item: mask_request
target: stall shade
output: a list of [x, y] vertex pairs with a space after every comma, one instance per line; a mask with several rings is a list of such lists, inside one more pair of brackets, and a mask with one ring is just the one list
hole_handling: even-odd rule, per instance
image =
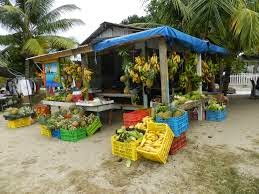
[[166, 26], [162, 26], [164, 27], [160, 27], [140, 32], [120, 37], [113, 38], [102, 41], [94, 45], [94, 51], [97, 52], [116, 46], [143, 40], [159, 37], [163, 37], [166, 39], [167, 43], [172, 44], [176, 43], [176, 42], [187, 49], [189, 49], [194, 52], [199, 53], [207, 53], [216, 54], [214, 53], [226, 55], [230, 52], [227, 49], [220, 47], [216, 45], [212, 44], [208, 41], [203, 40], [177, 30], [173, 28]]

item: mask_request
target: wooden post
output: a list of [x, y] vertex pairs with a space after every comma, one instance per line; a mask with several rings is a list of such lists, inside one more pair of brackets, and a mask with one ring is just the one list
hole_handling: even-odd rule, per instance
[[[197, 68], [197, 74], [198, 76], [202, 76], [202, 57], [200, 53], [199, 56]], [[199, 85], [199, 92], [203, 93], [202, 92], [202, 81]]]
[[[199, 56], [197, 67], [197, 74], [198, 76], [202, 76], [202, 57], [200, 53]], [[201, 120], [199, 121], [203, 120], [203, 103], [201, 103], [198, 108], [198, 120]], [[202, 92], [202, 81], [199, 85], [199, 88], [198, 90], [201, 94]]]
[[168, 104], [170, 103], [169, 94], [169, 80], [168, 71], [167, 54], [167, 45], [165, 39], [160, 39], [159, 44], [159, 50], [160, 68], [161, 86], [162, 103]]
[[[144, 85], [143, 83], [142, 90], [143, 100], [143, 104], [144, 108], [148, 108], [149, 107], [148, 102], [148, 97], [146, 93], [145, 94]], [[147, 52], [147, 43], [145, 40], [144, 45], [141, 50], [141, 55], [145, 57], [146, 61], [148, 59]]]
[[82, 53], [81, 56], [81, 61], [83, 69], [84, 67], [88, 67], [89, 63], [88, 65], [88, 58], [87, 53]]

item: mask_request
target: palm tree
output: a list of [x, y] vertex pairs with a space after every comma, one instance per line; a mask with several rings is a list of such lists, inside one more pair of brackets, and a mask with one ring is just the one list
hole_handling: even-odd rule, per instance
[[11, 62], [20, 63], [22, 58], [22, 65], [26, 57], [48, 53], [49, 51], [54, 50], [71, 48], [76, 46], [75, 40], [57, 35], [58, 32], [65, 31], [78, 24], [84, 24], [80, 19], [61, 19], [62, 14], [71, 11], [80, 9], [73, 4], [64, 5], [52, 10], [51, 9], [55, 0], [18, 0], [14, 1], [6, 0], [0, 0], [0, 25], [10, 33], [6, 35], [0, 35], [0, 45], [8, 46], [7, 52], [12, 53], [12, 59], [18, 59]]
[[231, 28], [233, 32], [234, 38], [240, 41], [241, 49], [248, 51], [250, 51], [259, 46], [259, 3], [256, 2], [256, 0], [251, 0], [249, 1], [241, 1], [237, 4], [232, 16], [231, 21]]

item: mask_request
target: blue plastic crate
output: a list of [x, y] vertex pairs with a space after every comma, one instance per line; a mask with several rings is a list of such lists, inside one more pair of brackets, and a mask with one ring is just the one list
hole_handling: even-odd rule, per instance
[[217, 121], [219, 122], [225, 120], [227, 116], [227, 112], [226, 109], [222, 111], [215, 111], [207, 110], [206, 113], [206, 120], [209, 121]]
[[52, 130], [52, 137], [56, 138], [61, 139], [61, 134], [60, 129], [55, 129], [57, 130]]
[[160, 123], [164, 123], [168, 124], [171, 129], [176, 137], [178, 137], [183, 133], [189, 128], [189, 121], [187, 112], [185, 110], [185, 112], [182, 116], [178, 117], [172, 117], [168, 119], [163, 119], [159, 117], [156, 117], [156, 122]]

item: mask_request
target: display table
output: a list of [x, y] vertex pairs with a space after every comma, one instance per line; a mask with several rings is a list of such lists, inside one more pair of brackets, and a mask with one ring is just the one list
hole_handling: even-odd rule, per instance
[[93, 104], [86, 102], [77, 102], [76, 105], [79, 106], [83, 107], [86, 111], [98, 113], [97, 114], [98, 116], [101, 112], [108, 111], [109, 111], [108, 116], [109, 117], [108, 120], [110, 126], [112, 123], [112, 111], [115, 109], [117, 109], [117, 105], [116, 104], [115, 105], [113, 100], [109, 101], [102, 101], [101, 103], [97, 104]]
[[181, 109], [186, 110], [190, 110], [194, 108], [196, 108], [202, 105], [203, 105], [208, 102], [209, 99], [208, 98], [204, 98], [206, 99], [191, 101], [193, 102], [188, 102], [184, 104], [177, 106]]
[[130, 98], [135, 96], [133, 94], [129, 94], [117, 93], [98, 93], [95, 95], [99, 97], [103, 97], [118, 98]]
[[60, 107], [58, 108], [62, 107], [69, 108], [70, 106], [77, 105], [73, 102], [64, 102], [52, 101], [42, 100], [42, 102], [41, 100], [42, 104], [50, 106]]

